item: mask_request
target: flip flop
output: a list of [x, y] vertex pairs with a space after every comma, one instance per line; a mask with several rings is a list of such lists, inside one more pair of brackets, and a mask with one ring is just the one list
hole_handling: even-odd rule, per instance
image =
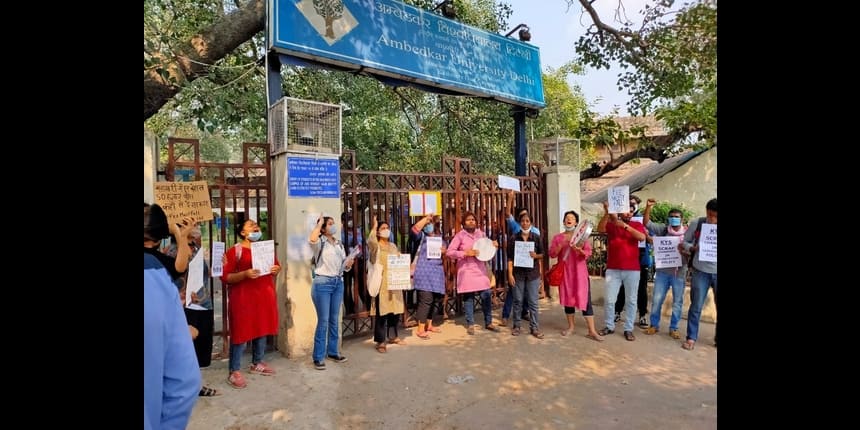
[[562, 336], [567, 336], [570, 332], [571, 334], [572, 330], [564, 329], [566, 330], [562, 330], [561, 333]]
[[681, 344], [682, 349], [689, 350], [694, 350], [695, 346], [695, 343], [694, 343], [685, 342]]
[[430, 339], [430, 335], [425, 331], [426, 332], [422, 332], [416, 333], [416, 336], [425, 340]]
[[219, 396], [223, 394], [216, 389], [204, 386], [200, 389], [199, 393], [199, 397], [210, 397]]
[[379, 344], [376, 346], [376, 350], [380, 353], [385, 353], [387, 352], [387, 348], [385, 344]]
[[603, 338], [590, 334], [586, 334], [585, 337], [598, 342], [603, 342], [604, 340]]

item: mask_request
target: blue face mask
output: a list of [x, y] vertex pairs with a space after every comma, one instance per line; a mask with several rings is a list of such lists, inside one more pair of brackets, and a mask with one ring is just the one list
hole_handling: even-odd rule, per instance
[[679, 217], [669, 217], [668, 219], [669, 221], [669, 225], [672, 226], [680, 226], [681, 224], [681, 218]]
[[259, 240], [262, 236], [262, 233], [258, 231], [254, 232], [252, 232], [248, 234], [248, 238], [251, 242], [255, 242]]
[[427, 224], [423, 229], [423, 231], [427, 234], [432, 234], [434, 231], [434, 225], [432, 224]]
[[337, 235], [338, 231], [338, 227], [336, 225], [332, 224], [327, 227], [326, 231], [332, 235], [333, 236]]

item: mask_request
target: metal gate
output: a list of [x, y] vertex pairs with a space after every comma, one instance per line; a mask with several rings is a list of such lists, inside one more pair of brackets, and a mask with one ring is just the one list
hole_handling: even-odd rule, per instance
[[[270, 231], [274, 231], [274, 215], [269, 208], [273, 208], [270, 199], [270, 164], [269, 153], [270, 145], [266, 143], [242, 143], [242, 163], [214, 163], [201, 161], [200, 144], [198, 139], [168, 138], [168, 159], [163, 173], [166, 181], [194, 181], [205, 180], [209, 187], [214, 219], [201, 224], [203, 249], [211, 251], [211, 242], [216, 241], [225, 242], [227, 249], [239, 241], [237, 228], [248, 218], [255, 219], [266, 236], [271, 237]], [[215, 336], [221, 336], [222, 342], [221, 351], [213, 358], [226, 358], [229, 354], [229, 333], [226, 287], [217, 279], [212, 278], [213, 293], [220, 284], [221, 298], [221, 332], [218, 331], [217, 311]], [[269, 344], [273, 347], [277, 343], [270, 338]]]
[[[479, 227], [500, 243], [498, 255], [491, 262], [498, 285], [493, 290], [494, 305], [504, 300], [507, 260], [505, 252], [507, 241], [504, 207], [509, 191], [498, 187], [498, 175], [480, 175], [473, 173], [471, 161], [465, 158], [446, 157], [442, 159], [440, 173], [401, 173], [358, 170], [354, 151], [344, 150], [340, 161], [343, 237], [346, 246], [351, 247], [360, 244], [368, 250], [365, 236], [370, 229], [373, 215], [388, 221], [394, 234], [394, 242], [403, 253], [408, 252], [414, 257], [418, 244], [410, 244], [408, 231], [418, 218], [409, 216], [408, 192], [414, 190], [440, 191], [442, 198], [442, 224], [444, 240], [449, 241], [461, 227], [460, 219], [469, 210], [477, 215]], [[366, 287], [365, 260], [359, 259], [356, 269], [345, 274], [343, 337], [356, 336], [371, 330], [370, 297]], [[542, 228], [542, 239], [547, 247], [545, 188], [540, 163], [529, 163], [527, 176], [521, 178], [521, 192], [517, 192], [515, 207], [527, 207], [536, 225]], [[446, 292], [443, 311], [447, 314], [460, 314], [462, 310], [461, 300], [455, 293], [456, 275], [454, 262], [445, 260]], [[402, 321], [407, 327], [417, 323], [413, 316], [416, 306], [414, 290], [406, 293], [406, 306]], [[548, 267], [548, 257], [544, 257], [544, 267]], [[485, 304], [477, 303], [476, 311]]]

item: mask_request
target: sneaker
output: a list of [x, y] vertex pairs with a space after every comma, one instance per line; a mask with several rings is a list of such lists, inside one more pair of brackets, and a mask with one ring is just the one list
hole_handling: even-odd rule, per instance
[[681, 339], [681, 336], [679, 330], [670, 330], [669, 335], [674, 339]]
[[320, 370], [325, 370], [326, 368], [325, 363], [321, 361], [318, 361], [314, 360], [314, 365], [315, 369]]
[[467, 334], [472, 335], [476, 334], [475, 333], [475, 331], [474, 326], [470, 326], [467, 330]]
[[621, 319], [621, 317], [620, 312], [616, 312], [614, 322], [618, 323]]
[[251, 364], [249, 368], [249, 373], [270, 376], [275, 375], [276, 371], [268, 366], [265, 362], [260, 362], [255, 364]]
[[644, 329], [649, 327], [650, 325], [646, 317], [643, 316], [642, 318], [641, 316], [638, 323], [639, 327]]
[[242, 389], [246, 388], [247, 384], [241, 372], [237, 371], [232, 371], [229, 376], [227, 380], [228, 384], [234, 388], [238, 389]]
[[338, 355], [328, 355], [327, 358], [338, 363], [343, 363], [349, 360], [346, 357]]

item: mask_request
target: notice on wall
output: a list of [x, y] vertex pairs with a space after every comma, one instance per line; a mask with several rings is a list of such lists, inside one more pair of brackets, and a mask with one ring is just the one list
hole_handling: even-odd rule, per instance
[[330, 158], [287, 157], [288, 179], [288, 196], [293, 197], [321, 197], [340, 198], [340, 180], [339, 159]]
[[206, 181], [193, 181], [189, 182], [155, 182], [155, 202], [164, 210], [169, 222], [178, 223], [183, 217], [194, 217], [198, 222], [213, 220], [213, 213], [211, 208], [209, 191]]

